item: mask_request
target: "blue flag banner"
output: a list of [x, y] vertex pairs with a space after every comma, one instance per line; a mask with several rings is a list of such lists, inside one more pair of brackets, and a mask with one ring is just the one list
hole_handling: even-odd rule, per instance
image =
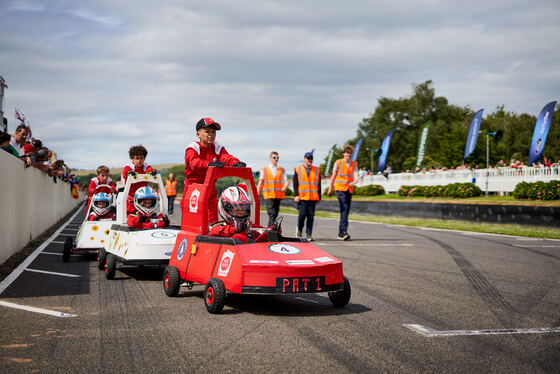
[[545, 105], [545, 106], [540, 113], [536, 123], [531, 144], [528, 160], [528, 165], [530, 166], [534, 163], [538, 162], [542, 155], [545, 145], [546, 139], [548, 134], [551, 121], [554, 110], [556, 105], [556, 101], [553, 101]]
[[363, 141], [363, 139], [359, 139], [355, 147], [354, 146], [354, 151], [351, 159], [356, 162], [358, 154], [360, 148]]
[[464, 155], [464, 160], [472, 153], [476, 146], [478, 136], [480, 128], [483, 111], [485, 109], [480, 109], [474, 116], [471, 122], [470, 128], [468, 134]]
[[393, 132], [393, 130], [390, 130], [386, 135], [382, 143], [381, 147], [382, 153], [380, 157], [379, 155], [378, 166], [377, 171], [380, 172], [384, 171], [386, 167], [386, 162], [389, 150], [390, 143]]

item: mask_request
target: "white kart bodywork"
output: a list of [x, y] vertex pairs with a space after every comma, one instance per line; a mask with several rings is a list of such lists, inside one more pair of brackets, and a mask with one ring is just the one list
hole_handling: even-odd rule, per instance
[[[116, 221], [115, 220], [107, 219], [95, 221], [89, 221], [88, 218], [92, 211], [92, 205], [91, 203], [87, 211], [85, 219], [76, 235], [74, 249], [95, 249], [104, 248], [108, 240], [111, 227]], [[107, 185], [100, 185], [97, 187], [111, 187]], [[114, 203], [114, 197], [111, 193], [113, 199], [112, 206]]]
[[113, 254], [119, 262], [127, 264], [147, 265], [152, 264], [167, 264], [171, 254], [179, 228], [158, 228], [142, 230], [129, 229], [127, 222], [127, 199], [131, 186], [136, 183], [143, 182], [149, 182], [158, 185], [154, 188], [158, 194], [158, 212], [164, 215], [168, 215], [167, 199], [164, 195], [165, 190], [160, 173], [153, 176], [150, 174], [137, 174], [136, 176], [128, 176], [123, 191], [117, 195], [116, 204], [116, 221], [113, 221], [108, 237], [105, 243], [105, 250], [107, 254]]

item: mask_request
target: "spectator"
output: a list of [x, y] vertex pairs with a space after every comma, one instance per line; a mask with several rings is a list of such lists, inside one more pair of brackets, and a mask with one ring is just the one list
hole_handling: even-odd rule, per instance
[[11, 137], [8, 133], [4, 132], [0, 132], [0, 146], [2, 149], [18, 158], [19, 158], [19, 154], [17, 150], [10, 144]]
[[20, 157], [24, 156], [25, 152], [23, 148], [26, 143], [26, 140], [29, 133], [29, 130], [27, 126], [23, 125], [18, 125], [10, 141], [10, 145], [17, 151]]

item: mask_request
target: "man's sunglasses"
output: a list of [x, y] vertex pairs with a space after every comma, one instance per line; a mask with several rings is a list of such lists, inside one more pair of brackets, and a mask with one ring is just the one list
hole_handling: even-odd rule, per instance
[[272, 159], [277, 159], [280, 157], [276, 156], [272, 156]]

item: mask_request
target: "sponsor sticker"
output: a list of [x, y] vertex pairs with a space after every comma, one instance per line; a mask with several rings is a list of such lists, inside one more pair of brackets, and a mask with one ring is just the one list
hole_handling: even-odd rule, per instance
[[198, 211], [198, 208], [200, 191], [197, 189], [195, 189], [192, 193], [190, 197], [189, 204], [189, 211], [195, 213], [199, 212]]
[[151, 236], [158, 239], [167, 239], [176, 237], [176, 234], [172, 232], [161, 230], [156, 230], [152, 232]]
[[287, 260], [286, 263], [290, 265], [312, 265], [314, 264], [313, 260]]
[[279, 262], [280, 261], [266, 260], [252, 260], [248, 261], [251, 263], [255, 263], [272, 264], [278, 264]]
[[181, 261], [182, 257], [183, 258], [186, 251], [187, 245], [187, 239], [183, 239], [178, 248], [176, 258], [177, 256], [177, 261]]
[[280, 244], [273, 244], [268, 247], [269, 250], [276, 253], [281, 254], [285, 254], [289, 255], [298, 254], [302, 251], [298, 248], [290, 245]]
[[226, 277], [228, 274], [231, 267], [233, 261], [234, 253], [228, 249], [223, 255], [220, 264], [218, 271], [218, 275], [221, 276]]
[[314, 261], [321, 263], [330, 262], [335, 261], [332, 258], [328, 257], [322, 257], [318, 258], [315, 258]]

